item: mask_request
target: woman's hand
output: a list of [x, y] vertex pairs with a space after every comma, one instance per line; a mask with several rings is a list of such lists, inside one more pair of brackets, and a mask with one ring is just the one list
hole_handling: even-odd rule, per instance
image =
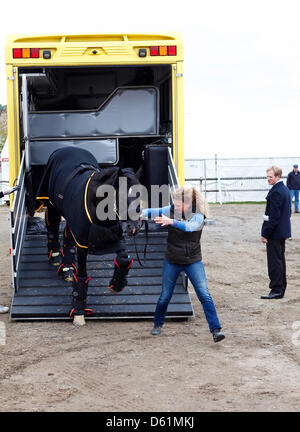
[[160, 216], [158, 216], [154, 218], [155, 223], [157, 224], [161, 224], [161, 226], [172, 225], [173, 223], [173, 219], [171, 219], [164, 215]]

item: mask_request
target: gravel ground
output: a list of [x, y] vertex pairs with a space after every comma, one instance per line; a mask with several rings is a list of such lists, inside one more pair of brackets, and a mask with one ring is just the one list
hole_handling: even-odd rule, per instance
[[[185, 321], [167, 320], [161, 336], [150, 336], [152, 324], [149, 320], [117, 321], [90, 320], [84, 328], [76, 328], [69, 322], [62, 321], [20, 322], [10, 321], [8, 313], [0, 317], [0, 411], [111, 411], [142, 412], [161, 411], [165, 412], [236, 411], [298, 411], [300, 395], [300, 289], [299, 282], [300, 260], [300, 214], [292, 214], [292, 239], [286, 242], [288, 286], [285, 299], [268, 301], [260, 299], [260, 295], [269, 292], [265, 248], [260, 242], [260, 233], [263, 205], [242, 204], [242, 205], [211, 205], [211, 217], [216, 223], [205, 227], [202, 238], [203, 260], [206, 270], [209, 288], [227, 339], [217, 344], [213, 343], [201, 306], [191, 286], [189, 287], [196, 317]], [[0, 303], [9, 305], [12, 299], [8, 210], [6, 206], [0, 207], [1, 261]]]

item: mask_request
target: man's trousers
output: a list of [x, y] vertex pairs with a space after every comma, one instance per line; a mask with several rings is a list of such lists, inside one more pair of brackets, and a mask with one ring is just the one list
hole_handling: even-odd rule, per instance
[[267, 256], [268, 272], [270, 280], [269, 288], [275, 293], [284, 294], [287, 285], [286, 278], [286, 273], [285, 250], [285, 239], [268, 239], [267, 246]]

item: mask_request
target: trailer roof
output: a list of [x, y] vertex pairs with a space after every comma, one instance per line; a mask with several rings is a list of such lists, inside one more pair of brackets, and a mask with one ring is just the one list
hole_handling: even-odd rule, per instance
[[[143, 34], [139, 33], [81, 34], [12, 34], [7, 36], [6, 45], [6, 64], [33, 66], [37, 66], [71, 64], [98, 64], [161, 63], [171, 63], [183, 61], [183, 44], [182, 37], [180, 32], [164, 33]], [[165, 47], [164, 55], [153, 56], [150, 52], [150, 46]], [[28, 54], [19, 57], [13, 56], [13, 49], [22, 51], [26, 50]], [[140, 49], [146, 50], [146, 55], [140, 55]], [[35, 50], [36, 54], [31, 57], [30, 50]], [[175, 48], [170, 51], [166, 47]], [[45, 51], [50, 53], [47, 58]]]

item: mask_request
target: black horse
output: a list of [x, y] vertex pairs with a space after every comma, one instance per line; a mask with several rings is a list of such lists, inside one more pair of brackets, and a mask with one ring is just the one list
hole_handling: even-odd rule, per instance
[[[85, 325], [84, 315], [93, 313], [86, 305], [89, 278], [87, 274], [86, 262], [88, 253], [102, 254], [116, 252], [114, 272], [109, 287], [113, 293], [122, 291], [127, 283], [126, 277], [132, 264], [133, 259], [127, 254], [123, 238], [123, 231], [119, 213], [119, 198], [126, 199], [126, 213], [122, 212], [122, 220], [126, 220], [126, 230], [128, 235], [136, 235], [141, 227], [140, 219], [130, 219], [127, 209], [132, 201], [129, 192], [133, 185], [139, 185], [139, 178], [141, 171], [135, 174], [132, 169], [128, 168], [111, 167], [99, 169], [97, 161], [91, 153], [86, 150], [71, 146], [54, 151], [50, 156], [38, 190], [36, 198], [40, 205], [46, 205], [45, 219], [48, 236], [48, 258], [51, 265], [58, 267], [58, 275], [68, 282], [72, 281], [73, 289], [73, 300], [70, 314], [75, 325]], [[63, 236], [63, 248], [60, 247], [59, 232], [61, 217], [67, 220]], [[120, 197], [120, 179], [125, 180], [126, 190], [126, 196]], [[75, 255], [77, 249], [77, 256], [78, 270], [75, 264]], [[115, 191], [112, 204], [112, 198], [108, 191]], [[106, 206], [101, 205], [106, 199]]]

